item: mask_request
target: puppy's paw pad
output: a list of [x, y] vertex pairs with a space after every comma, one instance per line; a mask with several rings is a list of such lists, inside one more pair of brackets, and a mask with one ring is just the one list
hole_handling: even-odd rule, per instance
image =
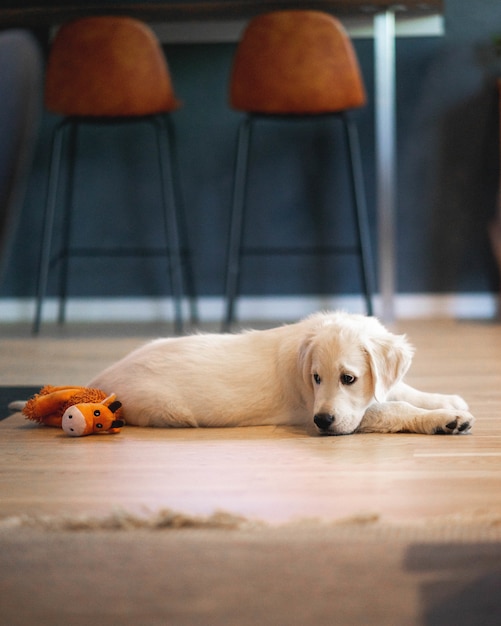
[[468, 411], [459, 412], [450, 419], [451, 415], [445, 425], [438, 425], [435, 427], [434, 434], [463, 434], [468, 433], [471, 429], [475, 420], [475, 418]]

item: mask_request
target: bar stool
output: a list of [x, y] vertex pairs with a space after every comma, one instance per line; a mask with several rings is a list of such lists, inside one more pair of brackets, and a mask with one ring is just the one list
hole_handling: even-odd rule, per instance
[[[323, 12], [311, 10], [284, 10], [259, 15], [250, 21], [237, 48], [230, 80], [230, 103], [233, 108], [247, 114], [239, 126], [226, 270], [226, 307], [223, 330], [228, 330], [233, 323], [242, 256], [253, 252], [243, 246], [248, 168], [252, 127], [257, 121], [267, 118], [288, 122], [330, 116], [339, 118], [343, 125], [350, 171], [350, 179], [356, 228], [356, 246], [330, 247], [327, 253], [356, 254], [359, 259], [363, 290], [368, 314], [372, 314], [373, 272], [363, 178], [357, 129], [348, 112], [367, 103], [365, 91], [356, 55], [350, 40], [340, 22], [335, 18]], [[275, 253], [288, 253], [282, 248]], [[308, 252], [315, 253], [314, 247]]]
[[[168, 256], [172, 292], [175, 309], [175, 328], [179, 334], [183, 329], [182, 310], [183, 283], [180, 234], [177, 201], [179, 194], [175, 178], [176, 158], [172, 123], [168, 114], [181, 106], [174, 92], [167, 63], [160, 45], [152, 31], [142, 22], [126, 17], [101, 16], [78, 19], [62, 26], [55, 37], [50, 50], [45, 81], [45, 105], [48, 111], [64, 116], [56, 127], [53, 136], [39, 270], [36, 308], [33, 329], [38, 334], [42, 318], [42, 308], [47, 289], [49, 274], [54, 261], [61, 261], [59, 296], [59, 323], [64, 322], [67, 291], [69, 257], [81, 256], [139, 256], [159, 254]], [[158, 182], [162, 199], [162, 217], [165, 234], [165, 249], [159, 250], [120, 247], [89, 249], [70, 245], [72, 219], [71, 194], [73, 171], [75, 167], [77, 131], [88, 124], [110, 125], [128, 122], [147, 121], [152, 127], [156, 136], [155, 148], [158, 159]], [[63, 247], [53, 260], [51, 251], [60, 187], [66, 192], [63, 225]], [[63, 168], [65, 159], [69, 163]]]

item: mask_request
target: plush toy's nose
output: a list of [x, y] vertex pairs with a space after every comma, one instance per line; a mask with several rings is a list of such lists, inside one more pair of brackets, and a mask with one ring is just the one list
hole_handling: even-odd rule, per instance
[[86, 430], [87, 426], [85, 417], [82, 413], [75, 405], [67, 409], [63, 415], [62, 420], [62, 430], [68, 435], [77, 437], [86, 434]]

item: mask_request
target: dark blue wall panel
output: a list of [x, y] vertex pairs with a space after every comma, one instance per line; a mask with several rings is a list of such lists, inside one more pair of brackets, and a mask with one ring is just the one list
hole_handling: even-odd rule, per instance
[[[491, 36], [501, 29], [501, 6], [488, 0], [479, 0], [472, 9], [467, 1], [447, 2], [446, 37], [398, 39], [398, 290], [404, 292], [494, 291], [497, 277], [487, 238], [487, 224], [495, 212], [498, 173], [497, 66], [490, 47]], [[198, 294], [221, 296], [224, 284], [224, 267], [236, 134], [240, 115], [227, 107], [227, 86], [234, 46], [225, 44], [167, 46], [165, 50], [183, 108], [172, 115], [177, 133], [184, 204]], [[252, 245], [323, 245], [350, 237], [349, 193], [340, 131], [336, 124], [323, 121], [317, 124], [260, 124], [255, 134], [249, 195], [248, 243]], [[103, 131], [92, 127], [80, 136], [75, 200], [78, 216], [75, 231], [81, 242], [108, 242], [115, 238], [129, 246], [133, 242], [157, 245], [160, 241], [156, 163], [148, 125]], [[289, 258], [249, 258], [244, 264], [242, 292], [251, 295], [356, 293], [360, 288], [355, 260], [298, 256]], [[45, 114], [14, 254], [1, 295], [14, 297], [34, 295], [51, 129], [58, 119]], [[162, 295], [168, 292], [165, 259], [113, 260], [72, 263], [72, 295]], [[373, 63], [372, 40], [355, 41], [369, 95], [369, 105], [355, 114], [359, 125], [374, 248], [376, 243], [374, 156]]]

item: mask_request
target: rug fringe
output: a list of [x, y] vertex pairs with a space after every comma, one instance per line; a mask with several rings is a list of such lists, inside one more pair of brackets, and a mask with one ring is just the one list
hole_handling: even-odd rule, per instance
[[278, 531], [283, 534], [312, 531], [319, 536], [335, 533], [336, 538], [344, 537], [360, 540], [387, 539], [425, 541], [501, 541], [501, 511], [478, 510], [410, 521], [384, 521], [378, 513], [367, 512], [347, 517], [330, 520], [319, 518], [302, 519], [279, 524], [272, 524], [219, 510], [209, 515], [191, 515], [165, 508], [155, 512], [145, 511], [143, 515], [119, 509], [105, 515], [85, 514], [34, 515], [24, 514], [10, 516], [0, 519], [0, 532], [27, 528], [46, 532], [73, 531], [127, 531], [140, 529], [147, 530], [177, 530], [186, 529], [240, 531]]
[[118, 530], [147, 529], [217, 528], [222, 529], [237, 529], [248, 523], [248, 519], [218, 510], [209, 516], [199, 516], [189, 515], [166, 509], [162, 509], [155, 513], [147, 515], [138, 515], [122, 510], [118, 510], [106, 515], [100, 516], [84, 514], [78, 515], [65, 514], [57, 515], [30, 515], [24, 514], [7, 517], [0, 520], [0, 530], [24, 527], [36, 528], [51, 531], [69, 530], [73, 531], [86, 530]]

